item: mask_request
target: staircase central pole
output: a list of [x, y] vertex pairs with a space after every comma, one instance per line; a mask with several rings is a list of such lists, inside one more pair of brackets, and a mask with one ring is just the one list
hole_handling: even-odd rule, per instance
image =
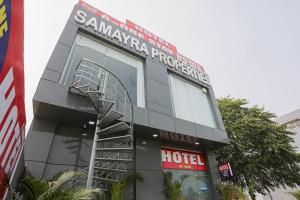
[[97, 132], [99, 131], [100, 127], [98, 125], [100, 122], [99, 117], [98, 115], [97, 119], [95, 132], [93, 144], [92, 149], [90, 160], [89, 170], [88, 175], [87, 184], [87, 188], [91, 188], [93, 184], [94, 169], [95, 163], [96, 152], [98, 136]]

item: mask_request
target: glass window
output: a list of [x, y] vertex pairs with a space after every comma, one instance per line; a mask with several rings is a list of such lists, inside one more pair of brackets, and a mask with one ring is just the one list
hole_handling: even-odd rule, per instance
[[211, 200], [212, 198], [211, 194], [211, 190], [209, 182], [209, 176], [208, 176], [206, 171], [198, 171], [180, 170], [168, 169], [164, 169], [164, 172], [172, 172], [172, 177], [173, 181], [181, 180], [182, 182], [181, 190], [183, 194], [184, 194], [187, 200]]
[[113, 72], [122, 82], [125, 86], [129, 93], [132, 101], [134, 105], [141, 107], [145, 107], [144, 77], [144, 69], [143, 60], [118, 49], [103, 42], [81, 33], [79, 33], [76, 38], [69, 56], [62, 78], [61, 82], [68, 86], [72, 82], [74, 77], [75, 71], [79, 63], [82, 58], [86, 58], [95, 62]]
[[207, 92], [206, 88], [201, 88], [189, 83], [183, 79], [176, 76], [170, 73], [170, 82], [172, 94], [172, 100], [174, 113], [176, 117], [189, 121], [190, 121], [211, 127], [216, 128], [215, 122], [210, 104], [210, 101]]

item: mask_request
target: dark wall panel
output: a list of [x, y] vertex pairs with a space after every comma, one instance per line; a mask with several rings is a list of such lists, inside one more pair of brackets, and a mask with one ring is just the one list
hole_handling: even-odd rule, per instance
[[161, 143], [141, 138], [136, 138], [136, 168], [138, 173], [142, 174], [144, 181], [141, 183], [137, 183], [136, 190], [136, 199], [151, 200], [161, 200], [165, 199], [163, 193], [163, 178], [161, 164], [161, 154], [160, 156]]
[[25, 152], [24, 157], [26, 162], [28, 160], [33, 161], [46, 162], [51, 146], [57, 124], [58, 123], [46, 120], [38, 119], [33, 119], [33, 120], [27, 135], [26, 140], [24, 151]]
[[163, 192], [164, 185], [163, 184], [163, 176], [161, 171], [155, 171], [141, 170], [137, 170], [137, 172], [142, 174], [144, 178], [144, 180], [142, 183], [138, 182], [136, 186], [136, 199], [139, 200], [165, 200], [165, 198]]
[[[52, 164], [63, 165], [70, 165], [87, 166], [89, 165], [90, 155], [91, 153], [93, 136], [94, 136], [93, 131], [81, 128], [59, 125], [56, 131], [55, 135], [49, 156], [47, 162]], [[83, 136], [82, 134], [87, 134], [87, 136]]]
[[47, 68], [61, 73], [63, 70], [67, 60], [69, 53], [71, 49], [71, 47], [65, 45], [65, 44], [58, 42], [47, 64]]

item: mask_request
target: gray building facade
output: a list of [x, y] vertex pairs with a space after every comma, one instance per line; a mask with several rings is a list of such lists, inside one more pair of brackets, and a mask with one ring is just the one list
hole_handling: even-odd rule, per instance
[[[114, 19], [82, 2], [75, 6], [67, 23], [46, 66], [33, 99], [34, 118], [27, 135], [24, 155], [25, 163], [35, 177], [48, 179], [60, 171], [70, 169], [79, 170], [91, 168], [91, 159], [93, 155], [98, 122], [95, 107], [92, 102], [87, 100], [87, 95], [80, 95], [70, 91], [76, 76], [83, 76], [83, 72], [79, 72], [80, 67], [92, 63], [112, 73], [125, 89], [132, 103], [133, 114], [132, 123], [133, 160], [131, 164], [127, 165], [127, 169], [142, 174], [144, 181], [135, 185], [130, 198], [148, 200], [166, 199], [163, 192], [164, 187], [163, 172], [172, 171], [174, 180], [186, 173], [190, 176], [182, 186], [187, 199], [217, 199], [216, 187], [220, 182], [218, 168], [214, 153], [215, 149], [228, 143], [228, 139], [211, 85], [206, 74], [195, 71], [190, 67], [175, 59], [171, 52], [160, 50], [153, 42], [145, 41], [126, 26], [114, 23]], [[199, 163], [204, 165], [201, 170], [194, 170], [165, 167], [162, 163], [162, 152], [165, 149], [198, 153], [204, 157]], [[118, 149], [114, 147], [113, 151], [129, 150], [123, 146]], [[124, 122], [131, 121], [124, 116]], [[119, 136], [113, 136], [119, 140]], [[187, 164], [195, 162], [191, 160]]]

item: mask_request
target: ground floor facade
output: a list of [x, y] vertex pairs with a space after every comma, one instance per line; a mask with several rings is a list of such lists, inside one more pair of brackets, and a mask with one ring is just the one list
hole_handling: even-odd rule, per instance
[[[132, 171], [143, 175], [144, 182], [137, 182], [134, 192], [128, 199], [142, 199], [146, 200], [161, 199], [166, 199], [164, 192], [165, 185], [163, 173], [171, 172], [173, 181], [180, 180], [184, 177], [181, 189], [188, 200], [196, 200], [201, 199], [209, 200], [217, 198], [216, 187], [220, 182], [215, 158], [211, 151], [207, 151], [206, 144], [199, 141], [196, 146], [193, 138], [178, 134], [136, 125], [134, 128], [135, 140], [134, 150], [135, 154], [134, 165], [130, 167]], [[93, 127], [77, 127], [64, 124], [49, 120], [35, 118], [32, 123], [28, 133], [25, 148], [25, 164], [33, 176], [44, 179], [50, 179], [57, 173], [66, 170], [83, 170], [89, 167], [94, 135]]]

